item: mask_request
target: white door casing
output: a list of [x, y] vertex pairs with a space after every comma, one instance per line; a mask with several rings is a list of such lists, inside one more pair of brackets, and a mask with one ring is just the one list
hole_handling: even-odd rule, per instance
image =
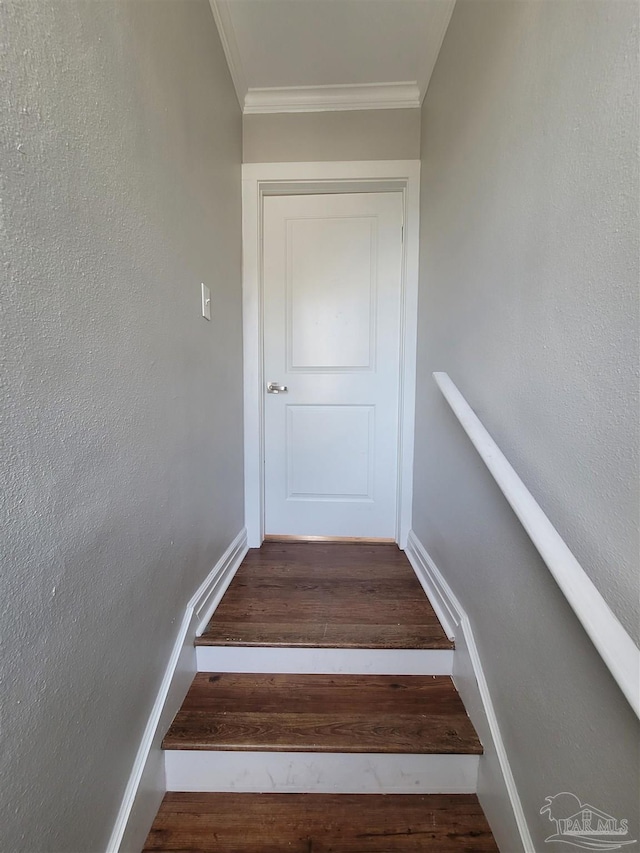
[[404, 210], [404, 239], [402, 263], [400, 355], [400, 422], [398, 448], [399, 468], [398, 473], [396, 538], [401, 548], [405, 546], [411, 522], [417, 319], [420, 161], [354, 161], [344, 162], [243, 164], [243, 310], [245, 449], [245, 514], [249, 547], [259, 547], [264, 537], [264, 406], [267, 398], [265, 387], [267, 379], [277, 380], [263, 372], [263, 316], [264, 302], [262, 268], [263, 208], [268, 196], [362, 192], [369, 193], [399, 191], [402, 195]]
[[277, 534], [396, 539], [403, 202], [400, 192], [269, 196], [264, 199], [263, 231], [264, 347], [265, 380], [287, 388], [285, 392], [267, 393], [264, 399], [265, 471], [265, 533]]

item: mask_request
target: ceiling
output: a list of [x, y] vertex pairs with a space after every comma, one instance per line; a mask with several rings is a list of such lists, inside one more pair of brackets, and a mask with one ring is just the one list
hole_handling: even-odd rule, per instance
[[284, 112], [405, 107], [419, 107], [422, 101], [456, 0], [210, 0], [240, 104], [245, 112]]

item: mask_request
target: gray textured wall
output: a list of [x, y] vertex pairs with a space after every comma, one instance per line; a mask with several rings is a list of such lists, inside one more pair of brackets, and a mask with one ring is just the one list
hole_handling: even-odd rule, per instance
[[[187, 601], [243, 524], [242, 499], [240, 209], [241, 117], [207, 0], [148, 2], [20, 2], [0, 4], [0, 84], [3, 88], [0, 211], [2, 312], [2, 478], [0, 599], [3, 603], [0, 711], [0, 849], [8, 851], [95, 851], [104, 849]], [[200, 281], [212, 287], [214, 321], [209, 324], [199, 317]]]
[[243, 116], [243, 162], [281, 162], [418, 159], [420, 155], [420, 109], [394, 109], [390, 110], [360, 110], [332, 112], [250, 115]]
[[[638, 722], [433, 382], [431, 371], [448, 371], [629, 632], [638, 639], [638, 5], [630, 2], [503, 2], [458, 0], [423, 108], [420, 326], [414, 529], [470, 614], [513, 768], [538, 850], [553, 826], [537, 813], [546, 796], [565, 790], [617, 816], [632, 819], [632, 837], [638, 838]], [[492, 783], [485, 778], [482, 791], [487, 803]]]

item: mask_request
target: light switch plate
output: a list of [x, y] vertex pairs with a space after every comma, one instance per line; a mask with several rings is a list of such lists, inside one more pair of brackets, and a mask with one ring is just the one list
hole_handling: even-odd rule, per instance
[[203, 283], [201, 283], [202, 316], [207, 320], [211, 320], [211, 302], [210, 289]]

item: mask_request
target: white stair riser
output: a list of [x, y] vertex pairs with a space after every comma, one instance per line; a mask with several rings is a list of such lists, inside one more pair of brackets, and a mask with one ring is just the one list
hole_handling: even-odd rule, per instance
[[479, 755], [442, 755], [274, 752], [245, 752], [168, 750], [164, 753], [167, 791], [200, 792], [299, 793], [476, 793]]
[[323, 674], [433, 675], [452, 675], [453, 650], [379, 649], [290, 648], [213, 646], [197, 646], [196, 651], [197, 668], [199, 672], [280, 673]]

